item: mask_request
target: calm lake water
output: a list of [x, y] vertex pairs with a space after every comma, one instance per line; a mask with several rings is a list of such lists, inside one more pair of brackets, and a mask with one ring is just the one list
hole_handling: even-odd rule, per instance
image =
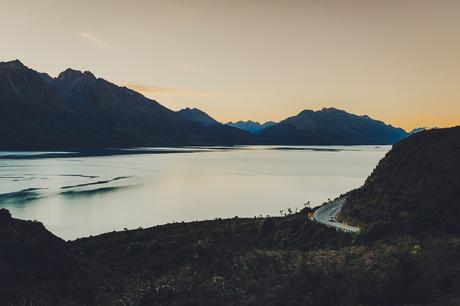
[[144, 227], [178, 221], [188, 221], [230, 217], [252, 217], [262, 215], [280, 215], [280, 210], [301, 208], [308, 200], [315, 206], [361, 185], [390, 147], [358, 146], [311, 147], [307, 146], [286, 147], [250, 146], [233, 148], [195, 148], [173, 149], [164, 148], [116, 151], [115, 153], [137, 153], [130, 154], [91, 156], [73, 152], [0, 152], [0, 207], [8, 208], [14, 217], [41, 221], [53, 233], [67, 240], [111, 231]]

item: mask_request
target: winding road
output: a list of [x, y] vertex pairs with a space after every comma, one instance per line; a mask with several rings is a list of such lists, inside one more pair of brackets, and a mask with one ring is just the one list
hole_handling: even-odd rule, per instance
[[336, 218], [339, 212], [342, 208], [346, 201], [346, 196], [341, 198], [337, 199], [326, 204], [317, 209], [313, 215], [312, 219], [317, 222], [344, 232], [356, 233], [360, 231], [359, 227], [352, 226], [342, 223], [338, 222]]

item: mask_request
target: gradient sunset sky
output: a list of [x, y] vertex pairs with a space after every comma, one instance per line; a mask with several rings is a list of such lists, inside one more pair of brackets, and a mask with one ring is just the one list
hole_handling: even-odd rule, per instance
[[19, 59], [27, 66], [54, 76], [68, 67], [91, 71], [96, 75], [118, 84], [130, 87], [174, 110], [188, 106], [202, 109], [220, 121], [253, 120], [279, 120], [305, 109], [339, 108], [358, 114], [365, 114], [409, 130], [418, 126], [440, 127], [460, 125], [460, 1], [390, 0], [252, 1], [156, 1], [152, 0], [122, 1], [50, 1], [0, 0], [0, 61]]

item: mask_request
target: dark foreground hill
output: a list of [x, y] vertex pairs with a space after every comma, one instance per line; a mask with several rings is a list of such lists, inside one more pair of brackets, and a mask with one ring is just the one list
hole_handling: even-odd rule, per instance
[[277, 124], [269, 121], [263, 125], [252, 122], [241, 122], [234, 124], [222, 124], [198, 109], [186, 109], [176, 112], [125, 87], [120, 87], [103, 79], [95, 77], [92, 73], [68, 69], [55, 78], [28, 68], [18, 61], [0, 62], [0, 149], [47, 149], [157, 146], [206, 145], [267, 144], [333, 145], [338, 144], [391, 144], [406, 136], [406, 132], [365, 116], [358, 116], [334, 109], [325, 109], [316, 112], [306, 110]]
[[55, 236], [45, 229], [41, 223], [37, 222], [12, 219], [8, 211], [0, 208], [0, 305], [8, 305], [12, 302], [19, 305], [33, 305], [37, 303], [43, 305], [47, 302], [51, 304], [59, 303], [63, 296], [82, 304], [92, 299], [92, 288], [91, 283], [77, 263], [75, 258], [63, 240]]
[[375, 240], [368, 243], [360, 242], [359, 238], [336, 232], [308, 220], [306, 210], [297, 214], [272, 218], [234, 219], [172, 224], [145, 229], [106, 234], [65, 243], [42, 228], [41, 224], [0, 217], [0, 229], [10, 228], [1, 238], [0, 261], [1, 305], [276, 305], [457, 305], [460, 301], [460, 283], [458, 255], [460, 251], [460, 242], [454, 238], [418, 239], [408, 236], [402, 236], [390, 241]]
[[460, 127], [445, 129], [434, 129], [414, 134], [394, 145], [391, 151], [380, 162], [376, 168], [366, 181], [363, 187], [349, 193], [347, 203], [342, 212], [343, 217], [354, 223], [366, 225], [376, 234], [382, 235], [390, 233], [404, 233], [419, 234], [436, 232], [446, 234], [460, 234]]

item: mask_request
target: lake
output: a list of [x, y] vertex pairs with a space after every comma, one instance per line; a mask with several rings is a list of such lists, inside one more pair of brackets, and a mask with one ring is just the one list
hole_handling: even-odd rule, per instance
[[95, 152], [0, 152], [0, 207], [9, 209], [14, 217], [40, 221], [53, 233], [66, 240], [113, 231], [143, 227], [175, 222], [234, 217], [277, 216], [283, 211], [301, 209], [308, 200], [313, 207], [361, 185], [391, 146], [240, 146], [242, 147], [152, 148]]

